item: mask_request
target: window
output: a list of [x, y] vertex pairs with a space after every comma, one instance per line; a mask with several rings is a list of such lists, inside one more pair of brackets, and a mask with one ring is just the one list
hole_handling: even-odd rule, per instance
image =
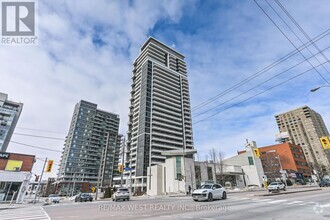
[[179, 180], [183, 179], [182, 178], [181, 165], [181, 157], [177, 156], [176, 159], [176, 171], [177, 175], [176, 179]]
[[252, 157], [248, 157], [249, 165], [254, 165], [253, 158]]
[[212, 167], [207, 167], [208, 179], [209, 180], [213, 180], [212, 169]]

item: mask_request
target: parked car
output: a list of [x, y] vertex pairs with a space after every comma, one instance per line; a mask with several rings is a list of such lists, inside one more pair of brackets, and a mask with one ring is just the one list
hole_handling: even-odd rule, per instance
[[82, 193], [78, 194], [75, 198], [75, 202], [79, 202], [77, 201], [82, 202], [93, 201], [93, 197], [91, 193]]
[[284, 183], [280, 182], [273, 182], [268, 186], [268, 190], [269, 192], [273, 192], [277, 191], [275, 192], [280, 192], [280, 190], [281, 190], [285, 191], [286, 189], [286, 185]]
[[226, 189], [219, 184], [203, 184], [200, 189], [197, 189], [193, 191], [192, 196], [193, 200], [196, 201], [202, 201], [204, 200], [211, 201], [214, 199], [225, 199], [227, 198], [227, 194]]
[[116, 192], [112, 195], [112, 200], [115, 201], [122, 199], [123, 200], [129, 201], [130, 197], [130, 193], [128, 188], [118, 188]]
[[55, 203], [59, 203], [60, 202], [60, 198], [59, 195], [55, 194], [51, 194], [47, 197], [49, 198], [46, 198], [44, 203], [47, 204]]
[[321, 180], [319, 184], [320, 187], [326, 187], [330, 186], [330, 180]]

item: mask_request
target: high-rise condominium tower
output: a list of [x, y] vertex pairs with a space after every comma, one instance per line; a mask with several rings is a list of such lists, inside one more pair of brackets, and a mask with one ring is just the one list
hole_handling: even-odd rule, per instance
[[17, 123], [23, 107], [23, 103], [18, 103], [11, 101], [7, 100], [8, 96], [7, 94], [1, 93], [0, 94], [0, 152], [4, 152], [6, 151], [15, 128]]
[[187, 70], [183, 55], [155, 39], [151, 37], [143, 44], [139, 55], [133, 65], [132, 88], [131, 92], [127, 147], [126, 166], [131, 164], [133, 180], [133, 188], [137, 191], [146, 191], [147, 166], [164, 163], [166, 157], [161, 155], [162, 151], [193, 149], [193, 141], [191, 117], [189, 89], [187, 74]]
[[330, 160], [330, 151], [323, 148], [319, 139], [323, 136], [328, 136], [329, 133], [322, 118], [320, 114], [311, 109], [307, 105], [275, 116], [280, 132], [288, 132], [290, 137], [289, 142], [298, 145], [302, 147], [306, 158], [309, 163], [316, 164], [325, 165], [329, 170]]
[[[112, 180], [114, 176], [119, 175], [118, 170], [118, 166], [119, 154], [122, 136], [118, 135], [119, 123], [119, 115], [111, 113], [98, 109], [96, 104], [85, 101], [83, 100], [76, 104], [73, 115], [70, 127], [65, 143], [64, 149], [62, 155], [58, 176], [60, 181], [70, 183], [75, 182], [89, 182], [93, 185], [97, 185], [99, 173], [100, 170], [100, 178], [101, 186], [107, 186], [112, 185]], [[63, 190], [65, 194], [66, 189]]]

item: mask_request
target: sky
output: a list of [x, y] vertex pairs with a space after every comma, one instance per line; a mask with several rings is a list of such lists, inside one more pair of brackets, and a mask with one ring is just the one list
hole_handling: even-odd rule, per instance
[[[115, 113], [120, 115], [120, 133], [126, 134], [127, 128], [132, 70], [132, 63], [139, 54], [140, 47], [151, 35], [184, 55], [187, 65], [192, 109], [194, 145], [198, 152], [198, 158], [204, 158], [212, 147], [224, 153], [225, 157], [229, 157], [244, 149], [246, 139], [256, 141], [259, 147], [275, 144], [275, 135], [278, 131], [274, 115], [307, 105], [322, 115], [326, 125], [330, 126], [330, 88], [323, 88], [312, 94], [310, 89], [327, 84], [330, 80], [329, 45], [329, 16], [330, 6], [327, 0], [303, 1], [299, 0], [279, 1], [302, 29], [299, 29], [274, 0], [257, 0], [260, 7], [252, 0], [220, 1], [210, 0], [145, 0], [97, 1], [85, 0], [75, 1], [54, 0], [50, 1], [38, 1], [37, 18], [38, 46], [14, 46], [0, 45], [0, 92], [8, 94], [10, 100], [25, 103], [12, 140], [21, 144], [11, 142], [7, 151], [35, 155], [38, 159], [32, 171], [38, 175], [41, 171], [44, 157], [56, 161], [53, 171], [44, 177], [55, 176], [75, 104], [83, 99], [98, 104], [98, 108]], [[239, 86], [233, 87], [289, 54], [319, 35], [318, 40], [267, 71]], [[213, 101], [197, 109], [200, 104], [218, 95]], [[31, 137], [25, 134], [50, 137], [57, 139]], [[22, 144], [46, 148], [53, 151], [37, 149]]]

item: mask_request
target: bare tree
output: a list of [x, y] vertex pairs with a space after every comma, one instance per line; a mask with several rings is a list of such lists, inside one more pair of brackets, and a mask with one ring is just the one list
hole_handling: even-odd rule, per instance
[[312, 169], [316, 171], [318, 176], [321, 181], [328, 173], [325, 165], [314, 163], [309, 163], [309, 165]]
[[223, 183], [223, 179], [224, 163], [224, 159], [225, 155], [224, 152], [223, 152], [219, 150], [218, 153], [218, 159], [217, 164], [219, 168], [220, 182], [221, 184], [225, 184]]
[[210, 159], [211, 157], [214, 173], [213, 178], [214, 184], [216, 181], [216, 175], [217, 161], [218, 157], [217, 159], [217, 153], [215, 149], [216, 148], [211, 148], [213, 149], [210, 149], [209, 153]]

